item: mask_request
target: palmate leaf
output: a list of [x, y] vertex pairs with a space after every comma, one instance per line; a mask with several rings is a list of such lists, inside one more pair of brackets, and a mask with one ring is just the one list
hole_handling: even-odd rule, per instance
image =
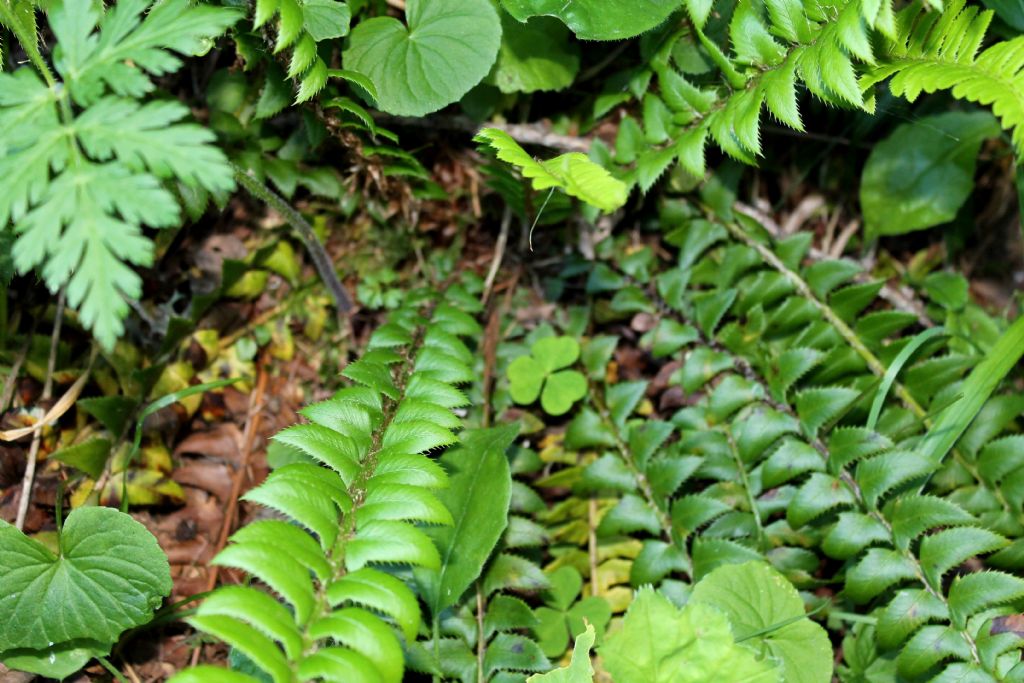
[[[109, 349], [123, 330], [121, 321], [129, 308], [125, 299], [139, 297], [141, 282], [131, 266], [151, 263], [152, 242], [142, 234], [142, 226], [161, 228], [177, 225], [181, 214], [175, 199], [158, 180], [178, 180], [188, 187], [223, 194], [233, 187], [232, 172], [222, 152], [211, 145], [214, 135], [195, 125], [179, 123], [189, 112], [178, 102], [154, 102], [142, 105], [124, 97], [103, 97], [108, 88], [121, 96], [139, 97], [153, 89], [149, 74], [163, 74], [181, 62], [170, 50], [193, 55], [239, 17], [234, 11], [210, 6], [191, 7], [185, 0], [162, 1], [143, 17], [149, 0], [126, 0], [101, 15], [95, 2], [53, 3], [48, 14], [57, 43], [53, 62], [66, 90], [51, 91], [25, 66], [12, 75], [0, 74], [0, 174], [11, 179], [0, 191], [0, 225], [12, 220], [18, 237], [13, 249], [15, 267], [22, 273], [38, 267], [52, 292], [66, 285], [69, 305], [79, 310], [81, 322]], [[76, 118], [70, 107], [58, 116], [57, 98], [66, 95], [87, 109]]]
[[478, 133], [475, 140], [490, 146], [496, 151], [498, 158], [518, 168], [525, 178], [530, 180], [535, 190], [557, 188], [605, 212], [611, 212], [621, 207], [627, 201], [628, 190], [625, 184], [611, 176], [605, 169], [579, 153], [564, 154], [547, 161], [539, 162], [532, 158], [508, 133], [496, 128], [485, 128]]
[[734, 637], [752, 646], [763, 646], [780, 662], [786, 683], [826, 683], [832, 679], [832, 648], [825, 630], [805, 616], [804, 604], [796, 590], [783, 576], [763, 562], [752, 562], [739, 565], [727, 565], [712, 572], [694, 587], [691, 602], [712, 607], [727, 615]]
[[670, 683], [679, 680], [757, 683], [774, 683], [782, 681], [780, 668], [772, 657], [759, 657], [754, 650], [735, 643], [726, 616], [707, 605], [689, 604], [681, 611], [666, 598], [648, 586], [638, 591], [624, 618], [622, 628], [609, 637], [600, 652], [606, 669], [615, 681], [643, 681], [647, 683]]
[[224, 153], [210, 144], [216, 139], [210, 130], [194, 124], [178, 123], [189, 114], [188, 108], [176, 101], [156, 101], [140, 105], [137, 101], [116, 97], [105, 97], [91, 106], [76, 120], [75, 129], [85, 151], [93, 158], [105, 160], [113, 156], [135, 170], [145, 169], [163, 179], [175, 178], [187, 185], [203, 188], [212, 193], [222, 193], [233, 189], [232, 172]]

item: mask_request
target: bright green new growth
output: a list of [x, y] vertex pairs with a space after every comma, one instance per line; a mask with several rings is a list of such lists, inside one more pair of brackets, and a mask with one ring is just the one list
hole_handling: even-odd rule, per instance
[[181, 123], [189, 114], [187, 107], [175, 101], [139, 101], [154, 88], [150, 78], [176, 70], [182, 62], [171, 51], [192, 55], [208, 49], [210, 41], [238, 19], [236, 12], [210, 6], [191, 7], [185, 0], [166, 0], [149, 9], [150, 0], [125, 0], [101, 15], [93, 2], [54, 3], [48, 15], [57, 44], [53, 59], [59, 85], [42, 62], [0, 75], [0, 175], [7, 180], [0, 192], [0, 225], [12, 224], [18, 237], [13, 248], [14, 264], [22, 274], [36, 268], [52, 292], [66, 286], [69, 306], [78, 309], [82, 323], [109, 349], [123, 331], [122, 320], [129, 310], [126, 298], [135, 299], [141, 294], [141, 280], [132, 266], [152, 264], [152, 242], [142, 234], [143, 227], [167, 228], [180, 224], [180, 206], [163, 181], [176, 181], [196, 191], [223, 194], [233, 188], [232, 172], [223, 153], [212, 145], [213, 133], [192, 123]]
[[704, 683], [712, 680], [718, 683], [782, 683], [781, 670], [773, 657], [759, 657], [755, 650], [736, 643], [727, 616], [703, 604], [689, 603], [681, 610], [649, 586], [638, 589], [626, 614], [621, 629], [609, 637], [600, 652], [604, 666], [616, 683]]
[[0, 661], [8, 666], [59, 679], [76, 671], [93, 657], [105, 655], [123, 631], [146, 623], [171, 589], [170, 569], [166, 557], [150, 532], [128, 515], [107, 507], [77, 508], [68, 517], [59, 536], [59, 555], [0, 520], [0, 619], [5, 626], [0, 631]]
[[590, 650], [593, 648], [596, 636], [593, 625], [587, 624], [586, 630], [576, 638], [570, 663], [568, 666], [557, 669], [547, 673], [534, 675], [527, 679], [527, 683], [592, 683], [594, 671], [590, 659]]
[[518, 168], [524, 177], [531, 181], [534, 190], [556, 188], [605, 212], [611, 212], [624, 205], [628, 196], [628, 190], [625, 184], [611, 176], [604, 168], [579, 153], [564, 154], [540, 163], [532, 157], [506, 132], [493, 128], [485, 128], [478, 133], [475, 140], [488, 145], [496, 151], [498, 158]]
[[759, 652], [765, 651], [780, 663], [783, 681], [787, 683], [828, 683], [831, 679], [832, 647], [827, 634], [821, 626], [807, 618], [803, 601], [791, 583], [777, 571], [760, 561], [734, 565], [726, 565], [713, 571], [695, 586], [689, 604], [710, 606], [726, 616], [735, 639]]
[[287, 77], [300, 80], [300, 85], [295, 101], [299, 103], [312, 99], [326, 85], [330, 72], [326, 64], [319, 54], [317, 46], [319, 42], [348, 36], [351, 19], [351, 11], [347, 3], [336, 0], [258, 0], [255, 5], [254, 28], [258, 29], [277, 15], [279, 19], [277, 37], [273, 47], [275, 54], [292, 47], [292, 54], [288, 64]]
[[540, 396], [542, 406], [546, 412], [554, 416], [563, 415], [571, 409], [572, 405], [586, 394], [587, 386], [585, 377], [578, 371], [565, 369], [576, 362], [580, 354], [579, 342], [570, 337], [547, 337], [539, 340], [533, 344], [530, 355], [520, 357], [511, 363], [507, 371], [510, 382], [511, 396], [516, 403], [531, 404]]

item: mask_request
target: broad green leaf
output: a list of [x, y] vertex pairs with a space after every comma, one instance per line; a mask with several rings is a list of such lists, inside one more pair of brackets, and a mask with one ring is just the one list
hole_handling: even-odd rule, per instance
[[378, 17], [360, 22], [351, 33], [343, 58], [346, 68], [362, 73], [370, 78], [377, 91], [377, 102], [381, 109], [396, 115], [423, 116], [458, 100], [487, 75], [498, 53], [501, 35], [501, 21], [490, 0], [408, 0], [406, 7], [407, 27], [393, 17]]
[[611, 2], [604, 0], [575, 0], [569, 3], [562, 0], [501, 0], [503, 7], [517, 20], [524, 21], [533, 16], [551, 16], [559, 18], [582, 40], [620, 40], [633, 37], [650, 30], [666, 19], [672, 12], [680, 7], [680, 0], [631, 0], [627, 3]]
[[496, 152], [499, 159], [517, 167], [525, 178], [530, 180], [535, 191], [556, 188], [605, 212], [611, 212], [621, 207], [628, 199], [628, 189], [626, 185], [613, 177], [602, 167], [580, 153], [564, 154], [544, 162], [539, 162], [529, 155], [507, 132], [494, 128], [485, 128], [478, 133], [475, 140], [491, 146]]
[[527, 683], [592, 683], [594, 671], [590, 659], [590, 650], [594, 645], [596, 637], [594, 627], [588, 624], [584, 633], [578, 636], [575, 643], [571, 660], [567, 667], [563, 667], [547, 673], [534, 675], [527, 679]]
[[806, 617], [803, 601], [793, 586], [779, 573], [763, 562], [750, 562], [739, 565], [727, 565], [714, 570], [698, 583], [692, 592], [691, 603], [714, 608], [726, 616], [736, 639], [759, 650], [763, 646], [780, 662], [785, 683], [828, 683], [832, 676], [832, 649], [828, 636], [823, 628]]
[[988, 112], [951, 112], [923, 118], [898, 127], [889, 137], [875, 146], [865, 166], [861, 182], [860, 197], [868, 236], [901, 234], [930, 227], [953, 219], [973, 188], [976, 158], [981, 144], [985, 139], [999, 135], [1000, 129], [995, 119]]
[[484, 430], [474, 430], [463, 434], [460, 446], [449, 450], [440, 459], [449, 475], [450, 485], [437, 494], [452, 515], [454, 525], [429, 527], [425, 530], [438, 546], [441, 556], [441, 565], [437, 570], [417, 569], [414, 574], [434, 617], [448, 607], [455, 604], [480, 573], [506, 526], [510, 498], [511, 476], [505, 451], [518, 433], [519, 425], [513, 424]]
[[84, 472], [95, 479], [101, 475], [111, 451], [111, 440], [103, 438], [94, 438], [79, 444], [60, 449], [48, 457], [63, 462]]
[[346, 3], [335, 0], [303, 0], [303, 26], [306, 32], [317, 42], [324, 40], [348, 36], [351, 18], [351, 11]]
[[112, 644], [79, 639], [65, 643], [57, 643], [52, 646], [37, 650], [21, 648], [0, 652], [0, 661], [10, 669], [33, 673], [49, 678], [64, 679], [79, 670], [92, 658], [107, 655]]
[[60, 536], [58, 556], [5, 522], [0, 522], [0, 574], [5, 578], [0, 587], [0, 651], [16, 648], [43, 649], [53, 644], [79, 639], [108, 644], [114, 642], [124, 630], [146, 623], [171, 588], [169, 565], [155, 538], [139, 523], [127, 515], [110, 508], [78, 508], [68, 516]]
[[782, 683], [782, 672], [772, 657], [760, 657], [756, 651], [735, 643], [727, 617], [707, 605], [691, 603], [681, 611], [665, 597], [649, 587], [643, 587], [636, 593], [623, 621], [621, 629], [609, 637], [600, 652], [605, 668], [615, 681], [654, 683], [704, 682], [729, 683]]
[[579, 45], [571, 41], [568, 29], [560, 22], [552, 18], [542, 17], [531, 18], [525, 25], [502, 13], [502, 41], [492, 76], [494, 84], [504, 93], [562, 90], [572, 84], [579, 69], [580, 59]]

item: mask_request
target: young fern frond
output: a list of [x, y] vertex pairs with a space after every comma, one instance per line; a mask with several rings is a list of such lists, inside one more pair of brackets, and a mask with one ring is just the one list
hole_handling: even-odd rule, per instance
[[980, 10], [974, 6], [967, 6], [965, 0], [949, 2], [943, 14], [923, 10], [920, 3], [914, 3], [898, 13], [897, 30], [893, 40], [887, 41], [886, 52], [877, 68], [870, 70], [862, 82], [866, 87], [892, 76], [889, 86], [893, 93], [914, 101], [922, 92], [929, 93], [948, 89], [955, 98], [990, 106], [1004, 128], [1010, 132], [1018, 156], [1024, 153], [1024, 36], [998, 42], [979, 52], [993, 14], [992, 10]]
[[259, 29], [277, 16], [277, 35], [272, 49], [277, 54], [291, 47], [291, 57], [288, 64], [287, 77], [300, 81], [295, 103], [304, 102], [314, 97], [326, 84], [330, 74], [326, 63], [319, 53], [318, 42], [346, 36], [349, 32], [352, 12], [346, 3], [333, 0], [259, 0], [255, 4], [254, 29]]
[[891, 91], [912, 101], [922, 92], [949, 90], [954, 97], [992, 107], [1012, 136], [1015, 149], [1024, 151], [1024, 133], [1019, 132], [1024, 115], [1024, 39], [1018, 38], [996, 43], [979, 53], [993, 11], [967, 7], [964, 0], [951, 3], [945, 8], [919, 0], [895, 14], [892, 1], [847, 0], [827, 5], [801, 3], [793, 0], [745, 1], [735, 2], [727, 30], [729, 48], [722, 47], [704, 33], [712, 2], [687, 2], [690, 27], [670, 37], [668, 42], [699, 44], [718, 73], [716, 78], [690, 82], [685, 64], [669, 49], [660, 50], [647, 67], [655, 87], [643, 86], [642, 124], [630, 117], [621, 125], [614, 153], [606, 152], [621, 167], [620, 176], [647, 192], [675, 161], [697, 178], [706, 172], [705, 145], [710, 140], [732, 158], [754, 165], [762, 152], [761, 131], [763, 109], [789, 128], [804, 130], [798, 104], [799, 84], [828, 105], [874, 111], [873, 86], [892, 76]]
[[[468, 402], [456, 385], [471, 380], [473, 356], [459, 338], [480, 334], [476, 321], [447, 300], [431, 307], [427, 296], [408, 295], [408, 303], [372, 334], [366, 353], [341, 373], [354, 384], [301, 412], [310, 422], [284, 429], [275, 440], [301, 452], [319, 464], [295, 463], [274, 470], [264, 483], [245, 496], [284, 517], [254, 522], [239, 530], [214, 563], [243, 570], [279, 596], [284, 605], [256, 586], [221, 588], [202, 604], [189, 623], [242, 651], [276, 683], [307, 680], [400, 682], [405, 668], [402, 642], [414, 643], [421, 619], [417, 598], [405, 582], [387, 570], [397, 565], [438, 569], [441, 561], [436, 546], [418, 525], [451, 525], [451, 513], [431, 492], [447, 484], [447, 473], [427, 455], [455, 442], [460, 420], [451, 412]], [[180, 673], [175, 681], [222, 681], [223, 669], [203, 668]], [[428, 321], [420, 311], [433, 309]]]

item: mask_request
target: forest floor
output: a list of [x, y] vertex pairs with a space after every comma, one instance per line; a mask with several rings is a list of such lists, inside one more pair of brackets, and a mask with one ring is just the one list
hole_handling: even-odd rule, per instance
[[[92, 362], [93, 344], [71, 320], [58, 331], [56, 307], [27, 297], [13, 302], [11, 328], [17, 329], [19, 315], [34, 327], [31, 343], [8, 353], [15, 369], [0, 385], [0, 432], [31, 426], [47, 415], [49, 424], [34, 444], [32, 435], [0, 444], [0, 518], [14, 523], [21, 503], [27, 463], [35, 450], [39, 461], [24, 522], [25, 532], [44, 538], [55, 529], [59, 491], [67, 494], [72, 505], [91, 499], [118, 505], [126, 478], [130, 513], [154, 533], [170, 561], [175, 586], [163, 613], [152, 624], [121, 642], [114, 656], [132, 683], [161, 681], [192, 662], [224, 660], [224, 646], [203, 645], [179, 619], [194, 598], [218, 585], [240, 580], [231, 569], [218, 571], [209, 564], [235, 528], [252, 519], [256, 509], [240, 499], [246, 491], [263, 480], [276, 455], [268, 437], [299, 420], [297, 411], [304, 405], [330, 396], [339, 385], [339, 370], [359, 353], [369, 335], [406, 288], [425, 279], [437, 264], [452, 273], [471, 271], [486, 279], [494, 259], [501, 257], [481, 320], [487, 331], [483, 341], [485, 402], [494, 386], [496, 351], [509, 330], [532, 330], [545, 325], [572, 326], [572, 304], [584, 301], [578, 284], [564, 274], [566, 253], [593, 251], [586, 239], [567, 247], [554, 231], [534, 235], [535, 252], [523, 248], [519, 224], [513, 227], [506, 246], [496, 246], [500, 224], [479, 224], [479, 198], [467, 191], [459, 202], [420, 217], [416, 235], [385, 235], [386, 227], [365, 218], [334, 227], [326, 247], [362, 306], [342, 325], [300, 244], [274, 215], [253, 215], [248, 205], [234, 201], [220, 218], [165, 243], [159, 263], [145, 273], [146, 294], [131, 320], [130, 337], [99, 363]], [[641, 313], [587, 328], [620, 338], [612, 366], [619, 380], [647, 379], [648, 416], [668, 415], [693, 400], [669, 378], [682, 366], [678, 360], [657, 359], [640, 342], [656, 322], [652, 315]], [[130, 421], [78, 400], [62, 408], [58, 399], [80, 390], [79, 398], [113, 395], [120, 384], [128, 395], [149, 367], [160, 371], [150, 393], [134, 397], [137, 407], [195, 384], [233, 378], [236, 383], [166, 406], [144, 420], [142, 448], [132, 463], [124, 459], [135, 431]], [[784, 234], [812, 229], [818, 250], [840, 254], [859, 226], [853, 218], [824, 210], [820, 196], [806, 193], [779, 212], [759, 211]], [[1021, 276], [1019, 245], [1003, 263], [994, 263], [988, 239], [960, 258], [976, 267], [970, 285], [974, 298], [996, 311], [1011, 300], [1015, 280]], [[554, 418], [544, 423], [511, 406], [503, 417], [523, 417], [533, 428], [529, 439], [549, 465], [537, 476], [542, 479], [564, 455], [559, 448], [566, 424]], [[893, 289], [913, 305], [915, 293], [902, 286], [899, 277], [920, 262], [943, 259], [941, 241], [908, 243], [907, 252], [885, 255]], [[215, 293], [211, 307], [169, 349], [165, 341], [171, 321], [190, 297]], [[102, 438], [115, 455], [90, 475], [74, 474], [67, 464], [88, 462], [94, 440]], [[250, 263], [230, 287], [222, 287], [226, 261]], [[630, 240], [660, 253], [661, 242], [637, 230]], [[110, 680], [98, 664], [71, 681]], [[0, 683], [26, 680], [0, 668]], [[565, 494], [555, 482], [546, 489], [554, 501]], [[414, 254], [393, 245], [411, 239]], [[449, 183], [466, 184], [466, 178], [453, 171]], [[74, 385], [84, 374], [91, 374], [83, 388]]]

